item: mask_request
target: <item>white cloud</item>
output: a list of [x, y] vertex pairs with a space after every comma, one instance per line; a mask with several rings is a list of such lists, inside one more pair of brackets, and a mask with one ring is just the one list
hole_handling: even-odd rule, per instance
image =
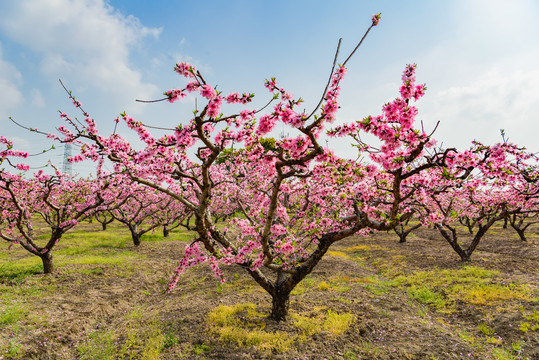
[[[468, 147], [473, 138], [488, 144], [501, 141], [500, 129], [505, 129], [511, 141], [535, 151], [539, 150], [535, 135], [539, 130], [539, 71], [536, 66], [539, 61], [539, 49], [535, 44], [539, 35], [539, 27], [535, 18], [538, 12], [538, 2], [526, 0], [508, 2], [500, 0], [463, 0], [455, 3], [452, 30], [453, 37], [447, 41], [428, 48], [419, 64], [419, 71], [426, 75], [428, 92], [418, 105], [420, 116], [433, 126], [439, 119], [440, 125], [434, 137], [444, 141], [444, 146]], [[422, 82], [422, 76], [417, 79]]]
[[162, 29], [144, 27], [138, 19], [130, 15], [124, 16], [103, 0], [21, 0], [0, 4], [0, 10], [3, 14], [0, 26], [9, 37], [41, 55], [40, 62], [41, 70], [48, 76], [65, 79], [69, 84], [80, 86], [90, 85], [104, 92], [118, 97], [121, 102], [132, 102], [135, 97], [150, 97], [159, 92], [155, 86], [143, 81], [141, 73], [130, 63], [129, 56], [131, 51], [138, 46], [143, 38], [149, 36], [158, 37]]
[[21, 82], [22, 76], [15, 66], [3, 59], [2, 48], [1, 43], [0, 46], [0, 117], [5, 117], [9, 115], [7, 112], [23, 102], [23, 96], [19, 89], [19, 86]]
[[517, 68], [507, 72], [505, 67], [495, 66], [472, 78], [441, 90], [425, 99], [426, 105], [423, 112], [428, 118], [442, 121], [436, 138], [445, 138], [447, 146], [467, 147], [473, 139], [488, 143], [501, 141], [500, 129], [504, 129], [512, 141], [536, 151], [536, 135], [539, 131], [539, 70], [529, 71], [524, 71]]
[[42, 108], [45, 107], [45, 101], [42, 94], [39, 89], [35, 89], [35, 88], [31, 90], [30, 91], [30, 95], [32, 103], [34, 106]]

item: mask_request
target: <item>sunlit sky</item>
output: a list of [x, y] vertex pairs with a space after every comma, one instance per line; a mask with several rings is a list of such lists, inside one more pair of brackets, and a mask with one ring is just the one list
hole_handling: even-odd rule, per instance
[[[158, 99], [165, 90], [184, 86], [185, 82], [172, 71], [175, 62], [187, 61], [198, 67], [208, 82], [226, 93], [234, 91], [256, 93], [255, 107], [269, 100], [263, 79], [276, 76], [279, 84], [304, 101], [305, 109], [314, 109], [325, 86], [338, 40], [342, 36], [341, 61], [352, 50], [370, 24], [371, 15], [381, 11], [382, 19], [347, 66], [349, 71], [342, 86], [341, 106], [337, 124], [380, 113], [382, 105], [397, 96], [401, 73], [407, 63], [417, 63], [417, 81], [427, 84], [427, 93], [416, 105], [426, 131], [439, 125], [434, 137], [445, 147], [467, 148], [474, 138], [488, 144], [500, 141], [500, 129], [505, 129], [508, 139], [533, 151], [539, 150], [539, 2], [531, 0], [371, 1], [234, 1], [180, 1], [154, 2], [138, 0], [0, 0], [0, 114], [1, 134], [13, 140], [16, 148], [34, 153], [49, 147], [51, 143], [43, 137], [17, 127], [8, 120], [9, 115], [21, 123], [49, 133], [62, 124], [57, 110], [79, 117], [58, 81], [62, 80], [97, 122], [100, 130], [107, 134], [112, 131], [113, 119], [124, 110], [148, 125], [171, 127], [188, 120], [194, 107], [194, 97], [175, 103], [140, 104], [134, 99]], [[60, 145], [57, 150], [31, 160], [31, 166], [38, 167], [50, 160], [61, 168], [64, 148]], [[329, 143], [340, 153], [350, 155], [354, 150], [342, 141]], [[87, 174], [90, 164], [84, 163], [73, 166], [74, 173]], [[124, 127], [120, 131], [130, 139], [136, 138]]]

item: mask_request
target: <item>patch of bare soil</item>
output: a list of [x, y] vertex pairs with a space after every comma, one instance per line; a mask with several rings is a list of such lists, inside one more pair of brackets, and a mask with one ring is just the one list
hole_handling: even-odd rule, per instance
[[[140, 308], [146, 313], [157, 314], [165, 332], [175, 339], [173, 344], [162, 352], [160, 359], [471, 359], [495, 359], [496, 353], [512, 355], [507, 358], [539, 359], [539, 331], [520, 331], [520, 324], [525, 321], [524, 314], [539, 310], [536, 291], [535, 301], [521, 301], [520, 306], [495, 306], [458, 303], [451, 313], [440, 312], [434, 307], [411, 298], [405, 287], [394, 286], [388, 281], [396, 276], [395, 271], [405, 275], [420, 271], [460, 269], [463, 265], [447, 243], [431, 230], [419, 229], [411, 235], [406, 243], [400, 244], [395, 234], [378, 233], [365, 238], [353, 238], [337, 244], [309, 277], [307, 283], [291, 300], [290, 311], [298, 314], [307, 313], [317, 307], [340, 313], [352, 313], [356, 320], [344, 334], [336, 337], [324, 332], [312, 336], [283, 352], [259, 350], [255, 347], [242, 347], [222, 341], [209, 331], [208, 313], [220, 305], [234, 305], [240, 303], [255, 303], [261, 313], [269, 313], [271, 300], [240, 268], [231, 267], [225, 270], [228, 282], [221, 287], [205, 266], [186, 271], [172, 294], [163, 293], [185, 243], [179, 242], [144, 243], [135, 251], [142, 256], [122, 272], [122, 267], [106, 267], [91, 274], [76, 272], [77, 265], [63, 266], [50, 276], [36, 275], [49, 290], [36, 297], [29, 298], [30, 306], [38, 319], [25, 337], [25, 359], [75, 359], [79, 356], [76, 347], [86, 341], [92, 332], [118, 324], [120, 319], [134, 309]], [[537, 290], [539, 270], [539, 247], [535, 238], [524, 244], [509, 230], [498, 229], [482, 241], [468, 265], [499, 271], [499, 277], [509, 284], [528, 284]], [[278, 323], [267, 320], [265, 331], [283, 331], [293, 335], [299, 333], [291, 321]], [[477, 330], [480, 323], [486, 323], [493, 332], [486, 335]], [[329, 288], [317, 286], [324, 281], [330, 284]]]

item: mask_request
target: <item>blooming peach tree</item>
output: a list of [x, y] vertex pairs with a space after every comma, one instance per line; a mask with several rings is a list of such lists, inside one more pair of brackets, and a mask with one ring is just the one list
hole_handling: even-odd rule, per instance
[[[421, 197], [416, 200], [420, 205], [416, 208], [426, 226], [431, 226], [437, 229], [463, 261], [469, 261], [472, 254], [489, 229], [498, 221], [515, 215], [521, 212], [523, 198], [511, 189], [520, 179], [518, 163], [531, 157], [527, 153], [513, 144], [507, 143], [500, 143], [490, 146], [475, 142], [469, 150], [462, 152], [450, 152], [442, 172], [433, 173], [423, 188]], [[467, 242], [462, 242], [457, 227], [458, 223], [466, 225], [471, 239]]]
[[[319, 104], [309, 113], [298, 109], [302, 100], [279, 86], [275, 78], [266, 81], [265, 85], [270, 93], [270, 100], [263, 109], [247, 109], [226, 116], [222, 109], [228, 104], [249, 105], [254, 95], [250, 93], [230, 93], [225, 95], [209, 84], [199, 71], [187, 63], [177, 63], [174, 70], [188, 81], [184, 87], [165, 91], [165, 99], [172, 103], [193, 92], [205, 101], [194, 113], [194, 117], [171, 129], [169, 133], [157, 138], [152, 135], [148, 127], [124, 113], [119, 119], [139, 135], [144, 149], [138, 149], [116, 133], [106, 136], [100, 134], [93, 119], [84, 111], [85, 123], [77, 123], [62, 113], [69, 126], [60, 128], [62, 141], [80, 143], [81, 151], [73, 160], [106, 156], [114, 165], [115, 172], [126, 175], [134, 181], [160, 191], [172, 197], [192, 214], [197, 237], [187, 246], [169, 285], [169, 291], [173, 290], [181, 274], [189, 267], [207, 262], [218, 279], [225, 281], [221, 266], [235, 264], [248, 273], [272, 298], [271, 317], [279, 321], [287, 317], [291, 291], [313, 270], [332, 245], [355, 234], [364, 234], [374, 230], [389, 230], [413, 216], [412, 199], [420, 193], [419, 181], [425, 172], [443, 168], [449, 152], [435, 150], [431, 135], [413, 125], [418, 110], [411, 104], [425, 94], [425, 85], [415, 83], [415, 65], [408, 65], [404, 72], [398, 98], [382, 107], [382, 114], [330, 128], [335, 121], [341, 82], [347, 71], [346, 65], [367, 34], [381, 19], [377, 13], [362, 40], [342, 64], [337, 65], [338, 49], [328, 83]], [[321, 136], [325, 131], [331, 136], [354, 138], [361, 156], [359, 160], [341, 159], [321, 143]], [[277, 125], [288, 126], [293, 135], [274, 141], [266, 138]], [[215, 226], [213, 214], [225, 208], [230, 208], [226, 228]], [[360, 135], [366, 131], [379, 139], [380, 148], [373, 148], [362, 142]], [[81, 104], [72, 97], [75, 106], [82, 110]]]
[[159, 227], [170, 224], [183, 218], [184, 213], [179, 211], [178, 207], [171, 205], [172, 198], [155, 190], [132, 181], [124, 176], [120, 175], [116, 177], [113, 191], [117, 194], [115, 202], [105, 209], [106, 212], [129, 229], [134, 246], [140, 246], [142, 235], [154, 230]]
[[[2, 210], [0, 229], [0, 237], [11, 245], [19, 245], [29, 252], [41, 258], [43, 265], [44, 273], [50, 273], [54, 271], [53, 254], [53, 249], [65, 233], [74, 227], [81, 221], [90, 217], [97, 208], [106, 204], [104, 192], [108, 184], [100, 180], [88, 181], [84, 179], [75, 180], [58, 172], [54, 175], [48, 175], [39, 170], [32, 178], [27, 179], [21, 175], [2, 170], [0, 174], [0, 202]], [[39, 218], [50, 227], [49, 239], [44, 242], [39, 240], [34, 228], [35, 221]]]

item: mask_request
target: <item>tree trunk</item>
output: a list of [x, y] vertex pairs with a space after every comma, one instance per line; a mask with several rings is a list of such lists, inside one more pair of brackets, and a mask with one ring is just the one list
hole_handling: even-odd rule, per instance
[[470, 258], [471, 254], [469, 254], [465, 251], [461, 252], [458, 252], [458, 253], [460, 257], [462, 262], [466, 262], [470, 261]]
[[141, 242], [141, 236], [138, 232], [137, 230], [137, 226], [136, 225], [134, 226], [129, 226], [130, 231], [132, 236], [133, 243], [135, 246], [139, 246]]
[[289, 300], [290, 296], [290, 292], [283, 292], [277, 291], [272, 297], [272, 310], [270, 316], [270, 318], [276, 321], [284, 321], [287, 319], [289, 308], [290, 301]]
[[163, 227], [163, 237], [167, 238], [168, 237], [169, 237], [170, 230], [166, 228], [168, 227], [164, 226]]
[[461, 248], [458, 242], [458, 235], [455, 229], [449, 227], [450, 233], [440, 225], [435, 225], [441, 234], [451, 246], [453, 249], [460, 257], [463, 262], [470, 260], [470, 253]]
[[399, 243], [405, 243], [407, 239], [407, 236], [413, 231], [421, 227], [421, 223], [420, 223], [413, 226], [407, 230], [405, 230], [403, 225], [400, 226], [400, 230], [397, 226], [393, 229], [395, 232], [399, 237]]
[[106, 231], [107, 227], [107, 223], [105, 222], [100, 223], [102, 224], [102, 231]]
[[516, 220], [512, 219], [515, 221], [511, 221], [510, 224], [512, 228], [516, 231], [522, 241], [527, 242], [527, 240], [525, 234], [526, 229], [529, 227], [530, 223], [529, 222], [526, 226], [522, 227], [523, 221], [522, 219], [517, 225]]
[[519, 236], [522, 241], [527, 242], [527, 240], [525, 234], [525, 229], [519, 228], [513, 225], [512, 226]]
[[399, 243], [405, 243], [406, 241], [407, 234], [404, 230], [404, 226], [403, 225], [399, 225], [393, 229], [395, 233], [399, 236]]
[[526, 236], [525, 235], [525, 231], [521, 229], [517, 229], [519, 230], [516, 230], [519, 236], [522, 241], [527, 242]]
[[52, 250], [50, 250], [44, 254], [40, 255], [43, 264], [44, 274], [49, 274], [53, 272], [54, 268]]
[[301, 281], [299, 277], [294, 277], [286, 274], [282, 272], [278, 272], [276, 281], [275, 285], [271, 294], [272, 298], [272, 311], [269, 318], [278, 322], [286, 320], [288, 315], [290, 294], [293, 288]]

